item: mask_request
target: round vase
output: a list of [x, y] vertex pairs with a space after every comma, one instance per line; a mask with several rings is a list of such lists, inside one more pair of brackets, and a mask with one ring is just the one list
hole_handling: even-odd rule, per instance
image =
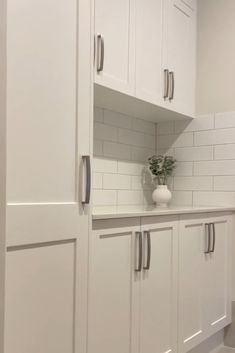
[[169, 205], [168, 204], [172, 198], [172, 194], [170, 190], [168, 189], [167, 185], [158, 185], [156, 189], [153, 191], [152, 198], [154, 202], [155, 204], [156, 202], [157, 207], [165, 208]]

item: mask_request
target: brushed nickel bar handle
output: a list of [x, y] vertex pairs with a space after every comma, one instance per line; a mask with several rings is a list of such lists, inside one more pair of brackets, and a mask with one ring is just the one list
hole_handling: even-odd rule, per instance
[[85, 195], [83, 200], [82, 198], [82, 204], [88, 204], [90, 203], [91, 185], [91, 169], [90, 156], [88, 155], [84, 155], [83, 157], [82, 155], [83, 164], [85, 164], [86, 168], [85, 175], [86, 173], [85, 191]]
[[104, 67], [104, 40], [101, 34], [98, 34], [97, 37], [97, 72], [102, 72]]
[[210, 223], [206, 223], [205, 226], [206, 233], [207, 237], [207, 250], [203, 253], [208, 254], [212, 251], [210, 251], [211, 245], [211, 236], [210, 227]]
[[136, 232], [136, 241], [138, 241], [138, 261], [137, 265], [135, 269], [135, 272], [141, 272], [142, 268], [142, 256], [143, 252], [142, 245], [142, 233], [140, 232]]
[[163, 98], [165, 99], [168, 98], [169, 92], [169, 71], [170, 70], [166, 69], [164, 71], [164, 94]]
[[212, 250], [209, 252], [214, 253], [215, 252], [215, 248], [216, 238], [215, 225], [216, 224], [212, 223], [209, 225], [212, 227], [213, 241], [212, 246]]
[[144, 231], [144, 236], [146, 237], [147, 241], [147, 261], [145, 266], [143, 266], [144, 271], [145, 270], [149, 270], [150, 269], [151, 255], [151, 238], [150, 231]]
[[169, 99], [171, 102], [174, 98], [175, 84], [175, 80], [174, 73], [172, 70], [170, 73], [169, 71], [170, 81], [170, 94]]

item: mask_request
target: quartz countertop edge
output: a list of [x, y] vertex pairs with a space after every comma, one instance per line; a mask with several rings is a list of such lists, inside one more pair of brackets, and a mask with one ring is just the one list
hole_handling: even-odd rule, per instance
[[172, 215], [195, 214], [201, 213], [220, 212], [235, 212], [235, 207], [231, 206], [196, 206], [192, 207], [182, 206], [172, 206], [168, 208], [145, 207], [145, 208], [131, 206], [129, 207], [103, 207], [105, 208], [100, 207], [94, 208], [92, 215], [92, 220], [101, 220], [119, 218], [131, 218], [136, 217], [157, 216]]

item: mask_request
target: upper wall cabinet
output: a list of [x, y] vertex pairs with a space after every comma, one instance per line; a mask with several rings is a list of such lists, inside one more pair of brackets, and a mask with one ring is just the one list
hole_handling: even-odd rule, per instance
[[95, 31], [96, 39], [95, 43], [96, 47], [96, 58], [95, 65], [96, 67], [95, 82], [99, 84], [124, 93], [132, 95], [134, 94], [134, 68], [135, 58], [134, 35], [134, 14], [135, 0], [95, 0]]
[[[136, 0], [136, 97], [157, 105], [164, 105], [164, 61], [166, 62], [164, 48], [164, 37], [166, 33], [164, 30], [164, 25], [165, 21], [164, 17], [166, 14], [166, 2], [163, 0]], [[166, 63], [165, 64], [165, 70], [167, 67]]]
[[180, 112], [186, 115], [193, 116], [195, 111], [195, 85], [196, 63], [196, 1], [190, 0], [170, 0], [168, 3], [168, 16], [167, 31], [168, 35], [167, 44], [167, 67], [169, 71], [169, 93], [168, 98], [171, 105], [171, 109], [175, 111]]
[[[137, 115], [143, 114], [147, 117], [157, 115], [166, 116], [172, 119], [177, 115], [194, 117], [195, 109], [195, 82], [196, 60], [196, 18], [197, 8], [196, 0], [119, 0], [95, 0], [95, 32], [96, 38], [95, 81], [98, 85], [95, 98], [100, 104], [107, 108], [126, 110], [122, 112]], [[108, 92], [107, 88], [111, 89], [112, 93]]]

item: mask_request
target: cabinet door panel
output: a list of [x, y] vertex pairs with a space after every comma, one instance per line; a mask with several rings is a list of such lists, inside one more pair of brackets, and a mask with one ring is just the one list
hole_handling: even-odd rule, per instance
[[[89, 310], [88, 345], [88, 352], [91, 353], [130, 353], [134, 348], [132, 343], [133, 337], [134, 324], [138, 324], [138, 320], [132, 316], [138, 312], [134, 304], [135, 294], [133, 276], [134, 271], [133, 254], [133, 237], [134, 235], [132, 230], [119, 229], [118, 230], [97, 231], [93, 233], [90, 270]], [[137, 287], [139, 282], [136, 282]]]
[[205, 273], [206, 275], [204, 286], [207, 290], [205, 292], [205, 311], [207, 314], [206, 320], [208, 325], [209, 330], [213, 333], [227, 325], [231, 319], [231, 303], [229, 302], [230, 296], [230, 290], [229, 277], [230, 273], [229, 264], [229, 230], [228, 219], [215, 219], [211, 220], [215, 225], [215, 251], [207, 256], [206, 261]]
[[191, 349], [203, 340], [204, 329], [203, 324], [203, 296], [202, 292], [203, 288], [203, 270], [205, 245], [204, 222], [200, 220], [198, 221], [180, 222], [179, 247], [179, 325], [179, 351], [183, 353]]
[[164, 105], [163, 93], [164, 77], [163, 71], [168, 67], [164, 67], [166, 64], [164, 56], [164, 43], [165, 37], [164, 24], [166, 13], [165, 1], [161, 0], [145, 0], [147, 1], [137, 0], [136, 3], [136, 94], [138, 98], [148, 101], [154, 104]]
[[[177, 261], [178, 239], [177, 228], [177, 224], [173, 224], [159, 224], [150, 228], [151, 246], [151, 261], [149, 270], [143, 270], [141, 285], [141, 302], [140, 335], [140, 353], [154, 353], [177, 352], [177, 267], [178, 269]], [[145, 243], [146, 246], [146, 238]]]
[[74, 305], [75, 253], [75, 243], [71, 241], [66, 243], [58, 243], [42, 246], [13, 247], [8, 249], [6, 260], [7, 269], [6, 274], [6, 319], [5, 352], [8, 353], [16, 352], [21, 353], [50, 353], [54, 352], [59, 353], [73, 353], [74, 327], [74, 313], [75, 309]]
[[195, 81], [196, 59], [196, 9], [192, 9], [182, 1], [178, 0], [169, 0], [168, 5], [168, 63], [169, 70], [174, 72], [174, 99], [168, 105], [174, 110], [190, 116], [195, 115]]
[[103, 71], [97, 72], [97, 56], [96, 54], [95, 82], [124, 93], [130, 93], [134, 94], [134, 43], [134, 0], [95, 0], [95, 31], [96, 37], [99, 33], [104, 41], [104, 64]]

